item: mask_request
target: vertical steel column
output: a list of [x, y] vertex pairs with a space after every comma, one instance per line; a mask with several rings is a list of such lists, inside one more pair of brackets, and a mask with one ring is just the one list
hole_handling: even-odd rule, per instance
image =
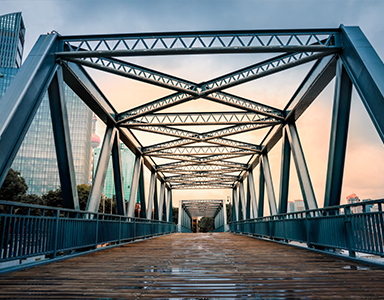
[[80, 209], [77, 191], [74, 165], [68, 119], [63, 82], [63, 75], [62, 68], [59, 66], [55, 74], [48, 89], [49, 100], [55, 145], [62, 195], [64, 208], [76, 209]]
[[347, 142], [352, 90], [352, 83], [340, 59], [337, 63], [337, 75], [336, 79], [331, 132], [328, 163], [325, 194], [324, 207], [340, 205], [340, 201], [343, 178], [345, 158], [346, 148]]
[[227, 200], [223, 200], [223, 223], [224, 227], [223, 231], [226, 232], [228, 231], [227, 216], [226, 201]]
[[170, 207], [170, 211], [169, 220], [167, 221], [172, 222], [173, 222], [173, 204], [172, 193], [172, 189], [169, 190]]
[[253, 170], [250, 170], [248, 176], [248, 187], [250, 200], [251, 206], [252, 218], [257, 218], [258, 216], [257, 205], [256, 192], [255, 185], [254, 181]]
[[164, 182], [161, 182], [160, 189], [159, 202], [158, 206], [159, 210], [159, 213], [158, 220], [163, 220], [164, 207], [165, 195], [165, 186]]
[[107, 127], [99, 157], [98, 163], [96, 168], [96, 172], [91, 189], [88, 201], [86, 210], [92, 212], [96, 212], [98, 211], [102, 194], [102, 191], [104, 187], [106, 175], [112, 149], [113, 144], [116, 134], [117, 129], [114, 127]]
[[167, 194], [166, 211], [165, 219], [167, 222], [171, 222], [170, 219], [171, 221], [172, 211], [171, 213], [172, 209], [171, 208], [172, 206], [171, 191], [172, 190], [167, 188], [166, 190]]
[[247, 206], [246, 200], [245, 198], [244, 183], [245, 182], [241, 181], [239, 187], [239, 199], [241, 204], [242, 214], [243, 219], [244, 221], [247, 217], [247, 210], [246, 212]]
[[238, 188], [234, 188], [233, 191], [233, 213], [234, 211], [233, 220], [235, 221], [239, 221], [239, 205], [237, 189]]
[[264, 178], [266, 186], [268, 199], [269, 206], [271, 215], [276, 215], [277, 213], [277, 209], [275, 195], [273, 185], [269, 162], [267, 154], [262, 154], [262, 161], [261, 161], [264, 174]]
[[130, 217], [134, 217], [135, 207], [136, 202], [137, 198], [139, 181], [140, 177], [140, 173], [142, 168], [142, 157], [138, 155], [135, 160], [134, 168], [131, 186], [130, 196], [128, 206], [127, 216]]
[[258, 212], [257, 217], [263, 217], [264, 215], [264, 190], [265, 184], [263, 166], [261, 160], [259, 166], [260, 164], [259, 179], [259, 197], [258, 208]]
[[283, 130], [282, 145], [281, 163], [280, 184], [280, 192], [279, 207], [278, 212], [279, 214], [286, 213], [287, 213], [288, 201], [289, 180], [290, 172], [290, 161], [291, 151], [287, 135], [286, 130]]
[[147, 219], [152, 219], [152, 211], [154, 206], [155, 184], [156, 178], [156, 174], [153, 170], [151, 173], [151, 174], [149, 190], [148, 196], [147, 213]]
[[182, 200], [179, 200], [178, 218], [178, 232], [181, 233], [182, 231], [182, 213], [183, 215], [182, 208]]
[[113, 143], [112, 150], [112, 157], [113, 167], [114, 181], [116, 197], [117, 211], [118, 214], [124, 216], [126, 215], [126, 208], [124, 190], [123, 185], [122, 172], [121, 161], [120, 144], [119, 131], [116, 131], [116, 136]]
[[315, 196], [310, 178], [303, 151], [301, 145], [296, 127], [294, 124], [287, 124], [286, 130], [291, 149], [293, 156], [298, 177], [306, 209], [317, 209], [317, 204]]
[[247, 178], [247, 184], [246, 203], [246, 219], [250, 219], [253, 218], [253, 214], [251, 206], [251, 197], [250, 192], [249, 179], [249, 175]]
[[155, 177], [154, 190], [154, 220], [159, 220], [159, 206], [158, 199], [157, 184], [157, 180]]
[[141, 167], [139, 183], [140, 199], [140, 213], [139, 217], [142, 218], [146, 218], [146, 210], [145, 191], [145, 187], [144, 176], [143, 163], [141, 163]]

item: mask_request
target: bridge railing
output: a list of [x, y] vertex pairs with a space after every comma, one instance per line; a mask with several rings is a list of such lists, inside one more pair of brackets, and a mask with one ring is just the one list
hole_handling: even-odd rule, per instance
[[0, 201], [0, 251], [0, 262], [25, 259], [29, 257], [44, 256], [48, 258], [54, 258], [60, 255], [72, 254], [76, 251], [90, 250], [112, 245], [123, 244], [138, 239], [142, 239], [175, 232], [174, 223], [152, 220], [97, 213], [34, 205], [4, 201]]
[[255, 236], [286, 242], [294, 241], [304, 243], [311, 247], [322, 249], [332, 248], [348, 250], [350, 256], [354, 257], [356, 252], [366, 253], [370, 254], [384, 256], [384, 218], [383, 211], [384, 199], [379, 200], [367, 201], [358, 203], [290, 213], [233, 222], [229, 223], [230, 232], [254, 235]]

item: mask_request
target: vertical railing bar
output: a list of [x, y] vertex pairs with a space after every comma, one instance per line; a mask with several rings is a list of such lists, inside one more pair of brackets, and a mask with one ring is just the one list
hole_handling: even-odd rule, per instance
[[7, 221], [8, 217], [6, 216], [1, 216], [0, 219], [0, 224], [2, 224], [2, 233], [0, 247], [0, 259], [6, 258], [2, 255], [5, 254], [7, 249], [7, 245], [4, 245], [4, 241], [5, 237], [6, 227], [8, 226], [8, 222]]
[[12, 256], [13, 242], [14, 236], [15, 224], [16, 220], [16, 216], [14, 214], [12, 217], [12, 225], [10, 229], [11, 229], [10, 235], [8, 236], [7, 245], [9, 244], [8, 257], [9, 258], [13, 257]]
[[24, 218], [23, 223], [23, 238], [20, 244], [22, 245], [19, 250], [19, 256], [23, 256], [29, 254], [26, 250], [28, 246], [27, 245], [29, 237], [28, 230], [27, 230], [29, 225], [30, 219], [28, 218]]
[[57, 254], [58, 240], [59, 222], [59, 218], [60, 210], [56, 210], [55, 222], [54, 227], [55, 225], [54, 233], [53, 250], [53, 258], [56, 258]]

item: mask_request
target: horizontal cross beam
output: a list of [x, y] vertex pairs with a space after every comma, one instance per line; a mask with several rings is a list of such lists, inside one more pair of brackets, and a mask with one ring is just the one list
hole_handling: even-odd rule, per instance
[[75, 36], [61, 36], [60, 39], [64, 44], [66, 51], [56, 53], [56, 55], [63, 57], [102, 57], [164, 55], [198, 54], [219, 53], [244, 53], [267, 52], [291, 52], [302, 51], [306, 52], [327, 51], [340, 47], [338, 35], [339, 35], [339, 29], [314, 29], [310, 30], [258, 30], [236, 31], [220, 31], [184, 32], [161, 33], [123, 34], [101, 35]]

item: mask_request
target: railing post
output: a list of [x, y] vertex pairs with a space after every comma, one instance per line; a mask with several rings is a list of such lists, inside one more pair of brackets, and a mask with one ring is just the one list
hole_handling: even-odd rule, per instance
[[356, 257], [355, 253], [356, 252], [352, 250], [353, 248], [354, 242], [352, 226], [350, 216], [350, 207], [345, 207], [344, 214], [345, 219], [344, 221], [346, 234], [347, 248], [348, 246], [349, 256], [352, 257]]
[[121, 242], [121, 224], [122, 218], [120, 215], [119, 220], [119, 235], [117, 236], [119, 236], [118, 240], [118, 244], [122, 243]]
[[307, 245], [310, 249], [310, 238], [311, 224], [310, 220], [308, 216], [310, 216], [310, 212], [305, 212], [306, 220], [306, 231], [307, 241]]
[[95, 249], [97, 249], [98, 239], [98, 233], [99, 229], [98, 231], [99, 219], [99, 217], [96, 213], [96, 225], [95, 240]]
[[56, 211], [55, 224], [55, 232], [54, 236], [53, 251], [53, 258], [56, 258], [57, 254], [58, 238], [59, 220], [60, 209]]

